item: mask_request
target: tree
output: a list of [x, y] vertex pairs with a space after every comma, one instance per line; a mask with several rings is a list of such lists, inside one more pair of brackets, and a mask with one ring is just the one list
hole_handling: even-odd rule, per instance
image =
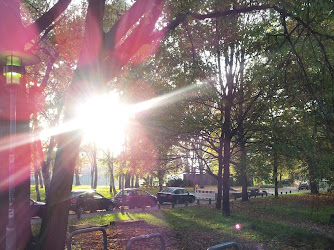
[[[71, 119], [74, 115], [73, 105], [76, 100], [81, 97], [85, 90], [95, 89], [98, 92], [101, 88], [101, 83], [117, 75], [123, 66], [127, 64], [135, 55], [137, 60], [141, 60], [140, 55], [136, 55], [137, 51], [145, 44], [149, 45], [157, 38], [153, 32], [155, 24], [161, 12], [159, 8], [160, 1], [146, 1], [144, 5], [139, 1], [135, 3], [107, 33], [103, 36], [103, 25], [104, 1], [96, 1], [90, 0], [88, 7], [83, 44], [76, 71], [65, 102], [66, 109], [65, 116], [65, 120]], [[69, 204], [69, 199], [73, 177], [75, 162], [79, 148], [81, 138], [79, 133], [74, 131], [70, 133], [65, 133], [60, 136], [56, 157], [53, 176], [50, 187], [46, 210], [46, 215], [43, 219], [41, 229], [40, 246], [44, 248], [63, 249], [67, 225], [67, 216]], [[138, 21], [140, 22], [132, 29], [132, 33], [125, 40], [121, 40], [128, 31]], [[144, 13], [149, 21], [140, 19]], [[99, 75], [100, 80], [96, 86], [96, 79], [92, 80]], [[54, 235], [58, 235], [60, 237], [55, 241]], [[113, 53], [102, 53], [110, 50]], [[113, 71], [108, 70], [111, 64]], [[135, 38], [137, 43], [132, 43]], [[120, 42], [121, 46], [116, 47]]]

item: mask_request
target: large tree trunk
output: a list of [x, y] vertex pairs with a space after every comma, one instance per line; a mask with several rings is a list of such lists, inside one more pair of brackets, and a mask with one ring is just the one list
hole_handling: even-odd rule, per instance
[[[61, 134], [57, 150], [53, 175], [47, 199], [46, 212], [43, 218], [40, 233], [40, 239], [38, 247], [42, 249], [64, 250], [68, 220], [68, 216], [73, 178], [76, 160], [81, 142], [81, 135], [79, 131], [73, 131]], [[65, 122], [71, 120], [75, 114], [75, 104], [83, 94], [91, 93], [94, 87], [94, 83], [102, 84], [102, 81], [97, 80], [99, 64], [96, 60], [92, 59], [92, 50], [96, 51], [96, 39], [102, 39], [102, 27], [104, 8], [104, 1], [94, 1], [90, 0], [88, 8], [85, 29], [84, 39], [81, 53], [78, 62], [78, 66], [75, 72], [74, 79], [70, 87], [66, 100]], [[92, 84], [90, 79], [95, 79]]]
[[69, 132], [60, 136], [59, 147], [57, 151], [53, 174], [53, 176], [49, 190], [49, 194], [46, 200], [46, 212], [43, 218], [40, 233], [40, 241], [38, 245], [38, 249], [64, 249], [67, 227], [68, 217], [68, 213], [70, 201], [73, 178], [76, 159], [81, 141], [80, 133]]
[[228, 104], [225, 110], [225, 125], [224, 129], [225, 133], [224, 144], [224, 153], [223, 164], [224, 168], [223, 179], [223, 197], [222, 214], [227, 217], [230, 216], [229, 190], [230, 166], [230, 159], [231, 155], [230, 148], [231, 139], [230, 130], [230, 114], [231, 106], [229, 105]]
[[[42, 173], [44, 182], [45, 190], [45, 197], [47, 197], [51, 181], [50, 173], [50, 169], [52, 160], [52, 156], [54, 149], [56, 145], [56, 136], [51, 136], [50, 141], [48, 146], [46, 160], [43, 162], [42, 167]], [[56, 126], [56, 125], [59, 121], [61, 117], [61, 116], [64, 106], [63, 104], [64, 100], [63, 96], [59, 97], [62, 98], [60, 103], [58, 107], [57, 108], [57, 113], [55, 119], [52, 123], [52, 126]]]
[[316, 153], [310, 157], [315, 157], [313, 158], [309, 158], [307, 163], [309, 171], [309, 178], [311, 194], [317, 194], [319, 193], [318, 188], [318, 186], [316, 182], [315, 172], [316, 166]]
[[230, 53], [225, 52], [225, 61], [227, 65], [225, 66], [226, 68], [225, 72], [226, 76], [226, 87], [227, 85], [226, 92], [227, 90], [226, 96], [226, 100], [224, 110], [224, 121], [223, 125], [224, 143], [224, 153], [223, 164], [224, 168], [223, 179], [223, 199], [222, 214], [227, 217], [230, 216], [229, 190], [230, 167], [231, 147], [232, 132], [231, 131], [231, 112], [233, 100], [233, 91], [234, 87], [233, 72], [233, 68], [235, 67], [233, 59], [234, 55], [234, 48], [232, 45]]

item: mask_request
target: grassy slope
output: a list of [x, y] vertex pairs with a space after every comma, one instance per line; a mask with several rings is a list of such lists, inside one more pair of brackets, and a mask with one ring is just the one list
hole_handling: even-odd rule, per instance
[[[322, 194], [318, 196], [307, 195], [294, 195], [282, 196], [278, 199], [270, 197], [253, 199], [245, 203], [238, 201], [231, 202], [232, 216], [227, 218], [221, 216], [221, 211], [216, 210], [213, 206], [200, 206], [169, 209], [151, 213], [137, 213], [125, 214], [117, 213], [85, 219], [79, 221], [73, 220], [69, 224], [96, 224], [98, 225], [107, 224], [111, 221], [118, 220], [144, 220], [148, 223], [160, 226], [169, 227], [170, 229], [182, 231], [197, 231], [219, 233], [233, 239], [237, 242], [257, 242], [271, 249], [287, 248], [291, 247], [308, 249], [325, 248], [331, 245], [334, 247], [334, 228], [328, 222], [330, 214], [334, 212], [334, 194]], [[240, 230], [235, 229], [235, 225], [240, 223], [241, 227]]]

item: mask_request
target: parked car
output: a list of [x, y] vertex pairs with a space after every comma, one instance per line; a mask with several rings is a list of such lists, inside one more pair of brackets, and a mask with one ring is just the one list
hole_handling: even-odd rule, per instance
[[[242, 192], [240, 191], [233, 190], [229, 192], [230, 198], [230, 199], [234, 199], [235, 200], [239, 198], [242, 198]], [[248, 198], [252, 197], [251, 196], [250, 191], [247, 191]]]
[[306, 182], [301, 182], [299, 186], [298, 185], [298, 190], [309, 190], [309, 184]]
[[251, 189], [249, 190], [248, 191], [249, 197], [253, 196], [257, 197], [255, 196], [266, 196], [268, 195], [267, 191], [264, 191], [263, 189], [263, 191], [259, 189]]
[[112, 211], [114, 209], [114, 205], [112, 200], [103, 196], [95, 191], [96, 190], [73, 190], [72, 193], [70, 208], [70, 210], [71, 210], [77, 213], [81, 213], [85, 211], [95, 212], [97, 210], [102, 210], [104, 209], [108, 211]]
[[35, 217], [37, 216], [41, 218], [43, 217], [41, 216], [43, 216], [46, 204], [43, 202], [34, 201], [33, 199], [30, 199], [30, 205], [31, 213], [31, 217]]
[[131, 209], [136, 207], [149, 206], [153, 207], [157, 205], [157, 201], [156, 197], [152, 195], [145, 191], [135, 188], [127, 188], [120, 191], [120, 192], [116, 194], [113, 201], [115, 205], [115, 207], [126, 206], [127, 206]]
[[186, 189], [178, 187], [169, 187], [157, 193], [156, 196], [159, 203], [162, 204], [165, 202], [172, 202], [177, 204], [180, 203], [184, 203], [187, 201], [192, 204], [195, 200], [195, 196], [193, 194], [189, 193]]

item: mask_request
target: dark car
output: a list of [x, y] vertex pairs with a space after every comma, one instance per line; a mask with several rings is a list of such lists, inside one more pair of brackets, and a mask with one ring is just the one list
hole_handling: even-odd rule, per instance
[[112, 211], [114, 207], [113, 201], [96, 192], [95, 190], [74, 190], [76, 191], [72, 191], [72, 195], [71, 199], [70, 210], [71, 210], [77, 213], [81, 213], [85, 211], [95, 212], [97, 210], [103, 210]]
[[123, 190], [122, 190], [118, 193], [115, 196], [113, 201], [116, 207], [124, 206], [128, 206], [131, 209], [137, 207], [149, 206], [153, 207], [157, 205], [157, 201], [156, 197], [152, 195], [145, 191], [135, 188], [127, 188]]
[[157, 193], [156, 196], [158, 200], [159, 203], [162, 204], [165, 202], [172, 202], [177, 204], [179, 203], [183, 203], [187, 202], [192, 203], [195, 201], [195, 197], [193, 194], [189, 193], [186, 189], [178, 187], [169, 187]]
[[34, 201], [33, 199], [30, 199], [30, 205], [31, 213], [31, 217], [35, 217], [37, 216], [41, 218], [43, 215], [45, 208], [46, 204], [43, 202]]
[[303, 183], [300, 183], [299, 187], [298, 185], [298, 190], [309, 190], [309, 184], [306, 182], [301, 182]]
[[248, 191], [249, 197], [253, 196], [255, 197], [260, 196], [264, 197], [262, 196], [266, 196], [268, 195], [267, 191], [263, 191], [259, 189], [251, 189], [249, 190]]

